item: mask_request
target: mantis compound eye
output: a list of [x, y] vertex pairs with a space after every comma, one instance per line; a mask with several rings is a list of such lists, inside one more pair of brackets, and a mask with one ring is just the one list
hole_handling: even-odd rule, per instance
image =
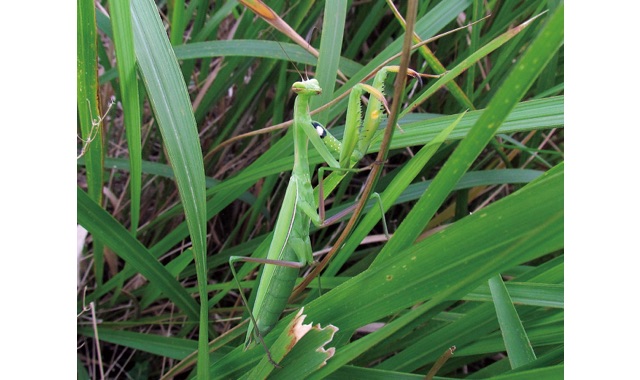
[[319, 122], [313, 121], [311, 123], [312, 125], [316, 130], [320, 138], [324, 138], [327, 134], [326, 130]]

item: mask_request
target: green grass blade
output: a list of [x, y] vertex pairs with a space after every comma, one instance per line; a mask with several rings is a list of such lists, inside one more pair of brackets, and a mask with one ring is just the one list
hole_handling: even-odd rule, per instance
[[410, 112], [432, 95], [439, 89], [451, 81], [467, 69], [475, 65], [483, 58], [503, 45], [517, 35], [531, 23], [531, 19], [529, 21], [518, 26], [504, 33], [481, 48], [476, 51], [457, 65], [457, 66], [448, 71], [415, 100], [402, 112], [401, 117]]
[[[466, 114], [462, 113], [436, 136], [433, 140], [423, 146], [417, 154], [407, 163], [389, 186], [385, 190], [381, 195], [384, 210], [387, 212], [395, 200], [400, 196], [446, 140]], [[339, 269], [364, 238], [381, 218], [381, 214], [379, 208], [374, 208], [365, 215], [352, 234], [352, 235], [324, 273], [328, 275], [335, 275]]]
[[[540, 349], [544, 349], [544, 346], [554, 345], [557, 346], [563, 343], [564, 337], [562, 315], [560, 314], [553, 323], [540, 324], [527, 327], [527, 335], [532, 345], [536, 345]], [[469, 356], [487, 353], [488, 352], [502, 352], [507, 350], [502, 336], [500, 330], [489, 334], [485, 334], [484, 338], [466, 346], [456, 352], [461, 356]], [[516, 369], [523, 367], [532, 365], [534, 359]], [[522, 313], [531, 318], [532, 313]], [[508, 367], [511, 368], [510, 362]], [[494, 324], [496, 321], [494, 317]]]
[[[519, 131], [526, 131], [562, 127], [564, 123], [564, 96], [528, 101], [518, 103], [500, 126], [497, 133], [513, 133]], [[413, 121], [413, 117], [419, 116], [410, 114], [405, 117], [406, 124], [401, 123], [404, 133], [395, 133], [392, 145], [392, 149], [425, 144], [454, 119], [457, 115], [450, 115], [433, 118], [423, 118], [419, 121]], [[474, 111], [470, 111], [450, 136], [450, 140], [459, 140], [468, 136], [472, 128], [488, 109]], [[375, 150], [379, 149], [379, 140], [374, 140], [371, 148]]]
[[[564, 285], [546, 284], [516, 283], [509, 281], [506, 285], [507, 289], [512, 300], [515, 304], [536, 306], [558, 308], [564, 308]], [[466, 295], [463, 299], [470, 301], [488, 301], [492, 300], [488, 286], [484, 285]]]
[[[470, 43], [467, 51], [473, 52], [477, 50], [479, 46], [479, 38], [481, 29], [484, 22], [481, 22], [471, 27]], [[467, 71], [465, 86], [465, 94], [474, 94], [474, 84], [476, 77], [476, 73], [477, 65], [472, 65]], [[475, 0], [473, 1], [471, 21], [475, 22], [482, 17], [483, 7], [481, 4], [480, 0]]]
[[501, 277], [497, 275], [489, 279], [489, 285], [493, 298], [499, 323], [507, 353], [512, 368], [516, 368], [535, 360], [536, 356], [528, 337], [505, 285]]
[[[368, 349], [384, 342], [408, 324], [421, 316], [428, 311], [431, 305], [421, 305], [382, 327], [374, 333], [366, 336], [341, 348], [338, 355], [322, 369], [313, 375], [312, 379], [321, 379], [331, 374], [333, 375], [346, 365], [365, 353]], [[421, 345], [423, 353], [425, 346]]]
[[[165, 267], [170, 274], [175, 278], [179, 277], [186, 267], [193, 262], [194, 257], [192, 249], [187, 249], [175, 259], [174, 259], [169, 263]], [[149, 305], [159, 297], [162, 291], [156, 287], [152, 286], [148, 286], [145, 293], [140, 301], [140, 307], [143, 308], [149, 307]]]
[[[335, 64], [346, 77], [322, 86], [328, 96], [342, 94], [399, 51], [405, 33], [385, 1], [367, 2], [339, 2], [270, 2], [282, 27], [286, 24], [321, 51], [331, 64], [320, 63], [303, 49], [309, 44], [298, 38], [298, 46], [269, 40], [286, 38], [238, 2], [106, 0], [108, 14], [93, 3], [81, 8], [89, 14], [95, 9], [97, 47], [91, 59], [77, 69], [80, 76], [98, 59], [101, 68], [94, 110], [78, 102], [78, 135], [84, 110], [95, 121], [104, 118], [103, 165], [96, 166], [85, 156], [76, 161], [79, 187], [78, 220], [94, 229], [78, 265], [80, 285], [89, 291], [77, 294], [78, 311], [92, 301], [96, 313], [78, 315], [79, 377], [97, 377], [102, 367], [107, 377], [158, 378], [196, 377], [237, 378], [249, 375], [266, 354], [262, 346], [245, 351], [240, 346], [247, 324], [228, 265], [229, 255], [259, 256], [266, 251], [294, 159], [291, 136], [284, 130], [266, 132], [219, 147], [228, 138], [291, 120], [291, 83], [300, 79], [289, 60], [308, 75], [334, 77]], [[394, 249], [381, 235], [379, 204], [371, 199], [323, 274], [290, 299], [281, 321], [264, 339], [271, 348], [293, 314], [303, 306], [309, 321], [340, 328], [329, 345], [337, 351], [319, 371], [307, 362], [307, 354], [293, 360], [294, 349], [283, 359], [295, 361], [268, 376], [331, 378], [423, 378], [447, 348], [456, 345], [456, 352], [436, 373], [444, 378], [503, 378], [563, 364], [564, 346], [563, 170], [564, 146], [563, 48], [558, 49], [522, 97], [519, 92], [528, 81], [513, 82], [514, 69], [537, 41], [560, 1], [485, 2], [473, 0], [420, 1], [415, 31], [425, 39], [490, 14], [486, 20], [428, 43], [432, 55], [412, 54], [411, 68], [428, 74], [434, 61], [455, 72], [440, 82], [430, 79], [424, 87], [412, 83], [403, 90], [408, 104], [425, 92], [436, 92], [400, 120], [376, 190], [392, 207], [384, 213], [391, 234], [418, 228], [420, 237]], [[512, 302], [537, 359], [511, 370], [488, 280], [500, 272]], [[128, 105], [123, 67], [135, 62], [142, 126], [140, 225], [133, 236], [129, 230], [137, 217], [130, 207], [130, 179], [131, 158], [138, 155], [129, 136], [133, 103]], [[328, 199], [328, 217], [359, 200], [366, 172], [349, 173]], [[318, 254], [336, 245], [336, 236], [345, 226], [338, 224], [309, 230], [312, 249]], [[513, 101], [485, 147], [477, 130], [503, 105], [496, 103], [501, 93]], [[204, 250], [200, 250], [190, 202], [206, 207], [207, 276], [203, 276]], [[106, 200], [86, 206], [86, 172], [102, 170], [101, 188]], [[326, 124], [335, 136], [342, 139], [346, 100], [331, 105]], [[439, 210], [435, 216], [415, 217], [416, 202], [436, 187], [443, 202], [427, 206]], [[102, 262], [99, 246], [104, 237], [118, 252], [104, 251], [111, 269], [97, 279], [93, 261]], [[256, 285], [257, 264], [237, 268], [246, 295]], [[139, 17], [127, 38], [119, 31], [127, 15], [118, 15], [129, 5]], [[505, 32], [542, 13], [540, 18], [495, 49]], [[371, 163], [383, 140], [378, 132], [359, 168]], [[465, 165], [450, 166], [451, 155], [461, 146], [466, 148]], [[469, 109], [456, 126], [450, 127], [466, 108], [460, 86], [478, 110]], [[118, 108], [106, 113], [106, 102], [97, 97], [115, 94]], [[325, 165], [316, 149], [309, 150], [310, 166]], [[183, 178], [194, 179], [199, 191], [191, 196]], [[204, 170], [187, 168], [191, 160], [202, 161]], [[102, 339], [92, 327], [92, 318], [97, 318]], [[209, 321], [208, 338], [198, 326]], [[394, 1], [405, 14], [408, 3]], [[537, 58], [545, 62], [547, 54], [539, 49]], [[305, 269], [296, 283], [304, 285]], [[103, 365], [94, 359], [101, 350]], [[310, 183], [317, 184], [315, 169]], [[480, 149], [477, 159], [469, 152]], [[203, 358], [208, 350], [209, 366]]]
[[170, 39], [172, 45], [178, 45], [182, 43], [183, 34], [186, 26], [185, 13], [185, 7], [184, 0], [173, 0], [175, 1], [169, 2], [171, 22]]
[[[96, 24], [95, 5], [91, 2], [78, 0], [77, 5], [78, 10], [77, 15], [77, 96], [78, 117], [82, 136], [82, 147], [80, 154], [84, 157], [86, 164], [86, 180], [89, 197], [98, 203], [102, 205], [103, 169], [104, 154], [102, 121], [98, 97], [98, 66]], [[98, 286], [102, 285], [104, 273], [103, 249], [101, 241], [95, 241], [93, 250], [95, 275]]]
[[563, 6], [561, 6], [549, 19], [540, 33], [514, 67], [511, 73], [489, 104], [476, 123], [437, 175], [432, 184], [415, 206], [389, 242], [385, 246], [376, 261], [391, 259], [394, 253], [402, 250], [412, 244], [438, 209], [451, 190], [491, 139], [517, 103], [525, 94], [548, 62], [563, 43]]
[[[423, 45], [418, 48], [418, 51], [435, 74], [444, 74], [447, 70], [427, 45]], [[445, 85], [452, 95], [460, 104], [465, 109], [476, 109], [465, 93], [458, 85], [458, 84], [452, 81], [448, 81]], [[421, 42], [420, 36], [413, 32], [413, 41], [414, 44]], [[400, 15], [396, 14], [396, 18], [400, 18]]]
[[[435, 326], [440, 323], [442, 327], [435, 327], [419, 330], [410, 336], [403, 339], [401, 335], [387, 340], [402, 339], [409, 342], [409, 344], [391, 348], [395, 355], [375, 367], [379, 369], [413, 371], [434, 361], [448, 345], [454, 345], [459, 348], [454, 355], [461, 360], [465, 357], [473, 357], [473, 355], [485, 355], [506, 350], [500, 334], [495, 309], [492, 303], [477, 305], [477, 303], [465, 303], [455, 308], [445, 304], [451, 312], [452, 317], [446, 318], [442, 312], [437, 319], [432, 319], [430, 325]], [[542, 349], [551, 344], [562, 342], [562, 320], [548, 327], [543, 326], [529, 327], [534, 344], [538, 345]], [[537, 310], [533, 308], [522, 308], [523, 317], [535, 321]], [[373, 334], [375, 335], [420, 309], [425, 305], [417, 307]], [[509, 363], [498, 373], [510, 371]], [[414, 338], [417, 334], [418, 340]]]
[[[332, 324], [340, 329], [337, 335], [350, 333], [356, 328], [424, 300], [429, 300], [423, 312], [446, 300], [462, 296], [468, 293], [495, 274], [520, 263], [532, 260], [561, 248], [563, 244], [563, 198], [558, 196], [558, 190], [563, 188], [564, 181], [562, 164], [509, 197], [505, 198], [404, 250], [396, 252], [393, 260], [385, 261], [346, 282], [304, 307], [309, 319], [322, 324]], [[243, 361], [234, 350], [233, 362], [222, 359], [219, 366], [236, 368]], [[285, 317], [265, 339], [268, 346], [271, 342], [271, 335], [276, 335], [292, 317]], [[436, 358], [453, 342], [442, 342], [444, 348], [436, 353]], [[488, 304], [487, 313], [495, 315], [494, 305]], [[339, 359], [342, 352], [339, 348], [334, 358]]]
[[[175, 46], [174, 50], [177, 58], [181, 60], [189, 60], [210, 57], [257, 57], [277, 59], [303, 65], [316, 65], [318, 60], [301, 47], [291, 43], [260, 40], [222, 40], [214, 41], [198, 42]], [[358, 72], [363, 66], [351, 60], [339, 56], [339, 69], [346, 75], [351, 76]]]
[[274, 361], [280, 363], [281, 368], [276, 368], [269, 363], [266, 353], [262, 355], [262, 360], [251, 372], [246, 374], [243, 379], [271, 378], [276, 379], [293, 379], [304, 378], [310, 373], [314, 371], [333, 355], [333, 350], [328, 350], [323, 346], [331, 341], [336, 330], [334, 326], [329, 326], [322, 328], [318, 325], [312, 327], [312, 321], [305, 321], [304, 309], [301, 309], [271, 347], [271, 355]]
[[[387, 5], [384, 2], [380, 1], [372, 4], [364, 4], [367, 8], [368, 12], [360, 12], [359, 15], [364, 18], [355, 22], [358, 25], [356, 33], [346, 47], [343, 56], [352, 59], [366, 42], [367, 38], [374, 31], [375, 27], [385, 15]], [[343, 70], [343, 72], [348, 76], [352, 76], [347, 73]]]
[[563, 379], [565, 372], [564, 365], [558, 365], [554, 366], [531, 370], [523, 372], [513, 373], [501, 376], [492, 377], [493, 380], [529, 380], [552, 379]]
[[126, 229], [104, 210], [91, 200], [85, 192], [78, 188], [77, 194], [78, 214], [78, 223], [86, 229], [95, 237], [104, 241], [114, 252], [148, 280], [153, 283], [171, 300], [193, 320], [197, 320], [199, 315], [197, 305], [190, 295], [186, 292], [178, 282], [149, 252], [142, 244], [128, 233]]
[[[453, 190], [462, 190], [472, 188], [478, 186], [488, 186], [506, 184], [525, 184], [532, 181], [544, 173], [540, 171], [513, 169], [504, 169], [502, 170], [486, 170], [475, 172], [471, 171], [466, 173], [455, 186]], [[427, 180], [421, 182], [413, 183], [406, 188], [394, 201], [392, 205], [398, 205], [411, 202], [419, 199], [433, 181]], [[327, 216], [332, 216], [354, 204], [356, 202], [349, 202], [333, 208], [327, 212]], [[393, 182], [404, 180], [409, 177], [405, 175], [398, 175], [385, 190], [385, 192], [395, 192], [392, 187], [398, 188], [398, 184]], [[372, 199], [367, 204], [365, 210], [367, 214], [378, 208], [377, 202]], [[341, 248], [341, 252], [351, 252], [349, 241]], [[363, 218], [361, 224], [366, 223]], [[356, 234], [353, 238], [357, 240]], [[316, 229], [312, 227], [312, 232]], [[338, 261], [334, 259], [332, 262]]]
[[103, 155], [102, 124], [98, 122], [101, 117], [98, 100], [97, 51], [95, 7], [92, 3], [78, 1], [77, 52], [78, 57], [77, 66], [77, 104], [82, 137], [87, 145], [84, 155], [87, 169], [87, 185], [89, 196], [100, 204], [102, 199], [103, 167], [104, 153]]
[[[502, 371], [497, 374], [505, 373], [510, 374], [514, 374], [532, 370], [536, 369], [540, 369], [557, 365], [564, 361], [564, 345], [560, 345], [550, 350], [536, 359], [536, 360], [530, 363], [509, 371]], [[472, 378], [483, 378], [482, 371], [478, 371], [479, 376], [475, 376]]]
[[[126, 347], [134, 348], [142, 351], [178, 360], [182, 360], [197, 349], [197, 342], [191, 340], [173, 337], [169, 337], [152, 334], [131, 332], [103, 327], [98, 327], [98, 334], [101, 341], [110, 342]], [[77, 333], [87, 336], [94, 336], [93, 329], [85, 328], [79, 328]]]
[[112, 28], [117, 60], [118, 75], [120, 79], [120, 91], [122, 98], [122, 106], [124, 113], [125, 127], [129, 156], [131, 211], [131, 231], [135, 234], [139, 224], [140, 210], [142, 163], [141, 132], [141, 115], [134, 46], [130, 6], [129, 0], [120, 1], [110, 0], [109, 4], [111, 15]]
[[[322, 94], [311, 99], [310, 108], [315, 109], [331, 101], [333, 96], [337, 76], [338, 66], [341, 55], [341, 50], [346, 17], [347, 3], [345, 0], [337, 1], [326, 2], [324, 11], [325, 15], [331, 15], [331, 17], [325, 17], [323, 21], [322, 30], [322, 37], [319, 51], [320, 55], [316, 69], [315, 77], [319, 82], [320, 86], [323, 90]], [[330, 109], [327, 109], [318, 114], [314, 115], [314, 119], [323, 125], [327, 125], [329, 119]]]
[[[345, 365], [333, 374], [331, 378], [338, 380], [362, 379], [373, 380], [424, 380], [425, 378], [424, 374], [413, 374], [400, 372], [388, 371], [349, 365]], [[446, 379], [439, 377], [435, 377], [435, 379]]]
[[133, 0], [131, 5], [136, 54], [142, 78], [145, 84], [152, 107], [163, 137], [163, 141], [173, 169], [184, 210], [194, 252], [201, 305], [200, 310], [198, 368], [199, 378], [206, 378], [208, 371], [208, 316], [206, 284], [207, 280], [206, 257], [206, 215], [204, 170], [199, 139], [191, 104], [181, 72], [154, 3], [146, 0]]
[[[493, 310], [494, 315], [489, 317], [491, 331], [482, 331], [478, 330], [479, 334], [467, 334], [461, 332], [466, 338], [471, 337], [465, 341], [462, 349], [456, 351], [459, 360], [468, 360], [472, 358], [476, 355], [485, 355], [489, 353], [505, 352], [505, 347], [500, 332], [495, 330], [498, 323], [495, 316], [495, 310]], [[528, 329], [532, 344], [536, 345], [540, 351], [546, 352], [550, 349], [562, 346], [563, 340], [563, 324], [562, 326], [561, 316], [555, 324], [541, 327], [529, 325]], [[494, 375], [511, 371], [510, 365], [508, 359], [498, 365], [499, 368], [494, 368]], [[522, 314], [527, 318], [535, 318], [541, 313], [530, 310], [525, 310]], [[523, 366], [518, 368], [524, 370], [534, 368], [534, 361], [531, 361], [527, 369]], [[481, 305], [481, 308], [491, 309], [492, 305]], [[552, 364], [556, 364], [562, 362], [556, 358]], [[478, 325], [481, 325], [484, 321], [477, 320]], [[473, 326], [466, 328], [474, 330]], [[455, 337], [457, 340], [461, 338]]]
[[[478, 284], [492, 275], [492, 267], [499, 272], [498, 266], [510, 267], [518, 261], [526, 261], [562, 246], [562, 199], [557, 198], [556, 191], [564, 185], [561, 167], [555, 173], [544, 177], [524, 188], [518, 193], [486, 208], [482, 212], [464, 219], [445, 230], [424, 240], [402, 252], [397, 252], [395, 258], [354, 278], [325, 295], [329, 300], [321, 305], [331, 309], [330, 313], [319, 311], [334, 316], [326, 320], [313, 313], [315, 304], [320, 303], [321, 298], [306, 306], [307, 313], [320, 321], [331, 321], [343, 331], [380, 318], [381, 310], [404, 298], [410, 298], [417, 294], [433, 299], [411, 313], [421, 314], [445, 299], [456, 299], [460, 293], [467, 293], [471, 282]], [[437, 334], [429, 334], [424, 342], [416, 345], [416, 352], [407, 352], [405, 356], [397, 354], [378, 367], [382, 369], [412, 370], [421, 366], [426, 359], [435, 360], [450, 344], [461, 345], [465, 342], [455, 337], [464, 335], [466, 340], [482, 336], [479, 320], [486, 323], [488, 317], [495, 316], [495, 310], [492, 304], [486, 304], [483, 309], [477, 311], [459, 324]], [[379, 281], [384, 280], [383, 290], [371, 290], [371, 299], [367, 295], [372, 284], [364, 278], [378, 272]], [[526, 208], [536, 204], [542, 199], [556, 203], [543, 212], [527, 212]], [[407, 288], [397, 294], [393, 291], [395, 281], [406, 284]], [[460, 241], [453, 230], [465, 230], [466, 241]], [[340, 361], [344, 351], [338, 350], [335, 360]], [[498, 325], [486, 325], [487, 332], [493, 331]], [[519, 232], [514, 232], [512, 223], [520, 224]], [[407, 313], [405, 323], [416, 317]], [[415, 277], [406, 278], [407, 273], [416, 271]], [[502, 226], [494, 225], [499, 220], [506, 223]], [[486, 257], [480, 262], [472, 263], [482, 256]], [[541, 248], [541, 241], [551, 244]], [[465, 334], [471, 327], [475, 334]], [[353, 313], [353, 319], [343, 313]], [[342, 303], [348, 304], [345, 308], [338, 306]], [[503, 220], [503, 216], [512, 221]], [[396, 278], [401, 272], [402, 278]], [[426, 353], [424, 347], [430, 347]], [[421, 357], [428, 354], [432, 357]], [[383, 333], [382, 329], [375, 333]]]
[[[471, 0], [449, 0], [451, 1], [441, 2], [419, 20], [415, 23], [415, 33], [424, 38], [428, 38], [433, 37], [436, 33], [447, 25], [451, 21], [455, 19], [457, 15], [470, 5]], [[357, 73], [353, 76], [341, 87], [336, 92], [333, 96], [337, 96], [349, 90], [357, 83], [361, 81], [386, 60], [400, 51], [404, 36], [400, 34], [392, 43], [388, 44], [384, 50], [378, 54]], [[333, 108], [332, 117], [346, 109], [346, 104], [347, 100], [345, 98]], [[400, 60], [395, 60], [390, 64], [397, 64]]]

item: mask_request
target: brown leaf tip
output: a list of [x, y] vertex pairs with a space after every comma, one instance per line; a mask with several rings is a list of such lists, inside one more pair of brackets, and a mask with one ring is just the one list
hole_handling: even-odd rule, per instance
[[302, 307], [298, 312], [294, 318], [293, 322], [289, 331], [289, 335], [293, 337], [293, 339], [289, 345], [289, 349], [293, 347], [298, 341], [312, 329], [312, 324], [303, 324], [303, 323], [307, 315], [303, 315], [304, 307]]

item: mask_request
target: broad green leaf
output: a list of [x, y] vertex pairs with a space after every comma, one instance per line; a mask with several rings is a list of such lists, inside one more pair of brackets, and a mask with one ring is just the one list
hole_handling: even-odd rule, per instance
[[[77, 5], [77, 102], [78, 116], [81, 133], [81, 148], [79, 153], [86, 161], [86, 180], [89, 197], [98, 203], [102, 205], [103, 169], [103, 163], [104, 157], [102, 115], [100, 110], [98, 94], [98, 66], [96, 22], [95, 8], [92, 2], [78, 0]], [[101, 241], [95, 240], [93, 250], [95, 274], [98, 286], [102, 284], [104, 273], [103, 247]]]
[[[529, 261], [561, 248], [563, 244], [563, 198], [556, 195], [563, 186], [563, 169], [561, 165], [509, 197], [505, 198], [404, 250], [396, 252], [393, 260], [385, 261], [346, 282], [305, 306], [309, 318], [322, 324], [333, 324], [346, 334], [363, 325], [422, 301], [428, 301], [420, 311], [424, 313], [447, 299], [463, 296], [495, 274], [520, 263]], [[234, 354], [233, 361], [224, 359], [220, 363], [222, 374], [227, 369], [245, 365], [243, 360]], [[331, 363], [340, 361], [341, 349], [339, 348], [334, 358], [319, 372], [326, 376], [333, 368]], [[290, 317], [286, 317], [265, 340], [268, 345]], [[488, 311], [494, 314], [493, 305], [488, 304]], [[455, 342], [445, 342], [446, 348]], [[436, 358], [444, 351], [438, 350]], [[248, 357], [246, 365], [252, 365]], [[472, 231], [482, 231], [481, 235]]]
[[77, 49], [77, 103], [79, 119], [82, 135], [83, 155], [87, 163], [87, 185], [90, 197], [100, 204], [102, 199], [103, 171], [103, 135], [101, 119], [102, 115], [99, 108], [97, 71], [98, 73], [96, 22], [95, 8], [93, 3], [78, 0], [77, 27], [77, 36], [78, 40]]
[[[199, 289], [200, 300], [207, 300], [206, 284], [207, 280], [206, 255], [206, 218], [204, 169], [199, 139], [191, 104], [181, 72], [154, 3], [148, 0], [132, 0], [131, 6], [136, 55], [141, 75], [159, 127], [163, 137], [163, 142], [175, 175], [194, 252]], [[208, 334], [208, 311], [207, 302], [201, 301], [199, 333], [199, 351], [198, 368], [199, 378], [206, 378], [209, 360], [207, 352]]]
[[563, 43], [563, 7], [560, 7], [549, 19], [541, 32], [514, 67], [510, 75], [472, 128], [439, 172], [431, 185], [409, 214], [402, 225], [386, 245], [376, 261], [388, 260], [392, 257], [393, 253], [404, 249], [414, 242], [456, 184], [498, 130], [511, 111], [533, 83], [548, 62]]
[[[174, 50], [177, 58], [183, 60], [189, 60], [210, 57], [233, 57], [231, 56], [269, 58], [292, 62], [299, 65], [316, 65], [318, 60], [303, 48], [294, 44], [282, 42], [259, 40], [222, 40], [218, 41], [195, 42], [183, 45], [175, 46]], [[362, 65], [339, 56], [339, 69], [347, 75], [352, 75], [362, 68]]]
[[[318, 80], [323, 91], [319, 96], [312, 98], [310, 103], [313, 110], [326, 103], [332, 100], [337, 75], [339, 59], [341, 54], [341, 48], [343, 44], [343, 35], [345, 27], [347, 6], [347, 2], [343, 0], [339, 1], [326, 2], [324, 12], [333, 16], [324, 18], [322, 28], [322, 38], [320, 46], [320, 54], [314, 77]], [[327, 125], [329, 118], [330, 108], [314, 116], [314, 119], [323, 125]]]
[[141, 183], [142, 169], [140, 100], [139, 95], [131, 18], [131, 13], [129, 0], [110, 0], [109, 3], [117, 61], [118, 75], [120, 79], [120, 90], [124, 112], [125, 128], [129, 153], [131, 209], [131, 231], [135, 234], [139, 224], [140, 212]]
[[527, 333], [513, 304], [506, 287], [501, 277], [497, 275], [489, 279], [489, 285], [492, 294], [501, 331], [509, 359], [513, 368], [516, 368], [535, 360], [536, 356], [528, 337]]

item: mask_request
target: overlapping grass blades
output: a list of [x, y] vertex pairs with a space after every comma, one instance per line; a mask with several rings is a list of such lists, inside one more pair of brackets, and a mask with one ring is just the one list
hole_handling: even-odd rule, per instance
[[[335, 99], [400, 50], [403, 30], [383, 1], [333, 10], [331, 2], [306, 2], [285, 9], [282, 2], [269, 3], [281, 18], [320, 50], [324, 64], [276, 31], [237, 3], [173, 2], [170, 8], [144, 0], [131, 0], [132, 35], [115, 32], [127, 22], [117, 7], [107, 8], [111, 20], [98, 8], [96, 22], [86, 22], [91, 10], [79, 7], [79, 27], [94, 28], [105, 37], [93, 52], [79, 52], [79, 75], [90, 69], [89, 62], [97, 56], [103, 68], [99, 90], [83, 79], [79, 92], [78, 110], [84, 133], [108, 100], [97, 96], [114, 93], [123, 106], [105, 119], [105, 135], [109, 140], [100, 154], [79, 159], [79, 174], [89, 179], [89, 192], [78, 190], [78, 221], [92, 233], [93, 245], [87, 245], [87, 255], [99, 262], [86, 276], [87, 296], [78, 298], [78, 308], [95, 301], [102, 350], [131, 354], [122, 372], [145, 369], [148, 377], [174, 376], [191, 370], [187, 377], [236, 378], [247, 376], [265, 355], [261, 346], [242, 351], [243, 325], [231, 330], [245, 314], [226, 265], [229, 255], [258, 255], [267, 244], [293, 159], [291, 137], [277, 133], [245, 140], [202, 158], [228, 137], [290, 119], [290, 84], [299, 78], [288, 60], [310, 75], [326, 75], [327, 100]], [[406, 90], [416, 108], [405, 105], [377, 191], [383, 195], [393, 238], [386, 244], [380, 237], [378, 208], [368, 208], [322, 276], [320, 296], [316, 280], [290, 303], [292, 312], [304, 305], [307, 321], [339, 327], [329, 346], [337, 350], [322, 368], [286, 368], [310, 378], [422, 378], [447, 348], [458, 347], [437, 374], [441, 378], [505, 378], [557, 376], [563, 371], [563, 145], [562, 2], [552, 1], [503, 2], [491, 10], [476, 0], [420, 2], [415, 32], [424, 40], [471, 20], [491, 14], [487, 21], [429, 44], [433, 56], [414, 55], [412, 67], [425, 72], [435, 56], [450, 73]], [[120, 141], [122, 111], [128, 128], [130, 113], [142, 113], [141, 148], [138, 154], [134, 141]], [[342, 207], [356, 202], [362, 176], [345, 180], [331, 200]], [[145, 103], [137, 110], [132, 81], [119, 78], [132, 72], [125, 55], [134, 51]], [[101, 188], [116, 195], [140, 192], [140, 227], [136, 229], [135, 196], [121, 196], [132, 208], [98, 200]], [[346, 102], [341, 100], [320, 116], [339, 138]], [[116, 273], [105, 271], [99, 241], [126, 262]], [[79, 376], [91, 374], [97, 364], [91, 359], [92, 341], [79, 349]], [[316, 251], [332, 245], [333, 228], [311, 232]], [[295, 313], [287, 314], [265, 340], [271, 346]], [[247, 288], [255, 285], [252, 263], [238, 269]], [[77, 331], [82, 341], [95, 337], [83, 316]], [[503, 186], [496, 200], [481, 188]], [[80, 99], [80, 93], [98, 100], [90, 109]], [[509, 30], [546, 11], [520, 31]], [[320, 156], [311, 149], [310, 164], [322, 164]], [[454, 96], [440, 87], [445, 83], [461, 92]], [[135, 185], [139, 163], [142, 171], [142, 184]], [[379, 137], [375, 138], [370, 153], [380, 150]], [[460, 203], [457, 215], [446, 212]], [[114, 147], [128, 147], [127, 156]], [[473, 369], [463, 376], [460, 368]]]

